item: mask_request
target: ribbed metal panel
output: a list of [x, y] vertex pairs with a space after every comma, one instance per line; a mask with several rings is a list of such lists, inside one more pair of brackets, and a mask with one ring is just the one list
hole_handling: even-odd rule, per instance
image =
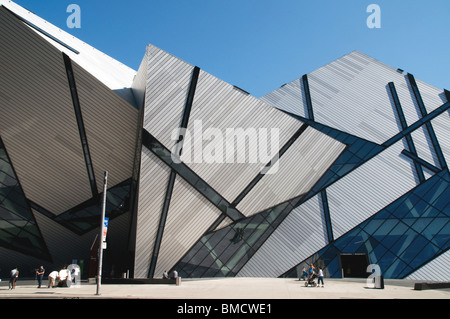
[[100, 194], [103, 186], [103, 178], [104, 171], [108, 171], [108, 186], [112, 187], [129, 178], [132, 176], [135, 149], [136, 128], [138, 124], [138, 110], [129, 104], [75, 63], [72, 63], [83, 120], [90, 151], [91, 158], [97, 183], [97, 188]]
[[233, 223], [233, 222], [230, 218], [226, 217], [225, 218], [214, 230], [216, 231], [225, 227]]
[[[248, 143], [239, 148], [236, 142], [233, 148], [234, 154], [231, 163], [227, 163], [225, 142], [227, 129], [241, 129], [246, 132], [253, 129], [258, 133], [261, 128], [267, 129], [267, 141], [270, 145], [271, 129], [279, 129], [279, 138], [278, 143], [280, 147], [298, 130], [302, 123], [273, 108], [257, 99], [214, 77], [206, 72], [201, 71], [199, 78], [189, 121], [188, 130], [191, 135], [191, 143], [184, 143], [182, 160], [202, 178], [225, 197], [231, 203], [271, 159], [263, 163], [259, 157], [256, 163], [251, 163], [248, 154], [258, 154], [258, 145]], [[223, 163], [208, 163], [204, 157], [199, 159], [195, 157], [198, 149], [206, 152], [207, 147], [217, 147], [223, 150]], [[208, 128], [219, 129], [220, 137], [213, 137], [209, 140], [203, 141], [201, 136], [196, 135], [196, 130], [199, 122], [203, 127], [203, 131], [206, 135]], [[239, 163], [237, 155], [246, 153], [245, 163]], [[272, 151], [269, 144], [267, 155], [276, 154], [278, 150]]]
[[[66, 264], [70, 262], [74, 259], [84, 259], [85, 267], [88, 267], [89, 263], [89, 259], [90, 249], [98, 232], [98, 229], [93, 230], [82, 236], [80, 236], [69, 231], [64, 227], [39, 213], [33, 211], [36, 218], [36, 220], [51, 256], [57, 261], [65, 263], [52, 265], [59, 268], [55, 269], [47, 269], [48, 273], [53, 270], [59, 270]], [[46, 262], [44, 266], [49, 266]], [[64, 233], [64, 237], [60, 235]], [[36, 268], [38, 264], [33, 267]]]
[[[340, 66], [353, 76], [347, 78], [332, 71], [331, 67], [338, 63], [334, 62], [327, 66], [311, 72], [308, 76], [315, 119], [318, 122], [380, 144], [398, 132], [393, 110], [386, 88], [387, 83], [392, 80], [392, 76], [401, 77], [398, 73], [373, 59], [356, 52], [339, 59]], [[346, 107], [337, 107], [341, 105]]]
[[449, 112], [447, 112], [442, 114], [438, 117], [431, 121], [437, 138], [439, 142], [443, 154], [448, 167], [450, 164], [450, 133], [449, 135], [450, 129], [450, 116]]
[[10, 1], [2, 0], [0, 4], [2, 4], [10, 10], [46, 32], [79, 52], [78, 54], [75, 53], [48, 37], [30, 27], [27, 27], [44, 40], [59, 51], [64, 52], [75, 62], [87, 70], [95, 77], [101, 81], [111, 89], [116, 90], [119, 95], [124, 88], [129, 88], [136, 73], [137, 72], [84, 42], [54, 25], [37, 16], [33, 13]]
[[78, 129], [64, 65], [61, 53], [31, 30], [9, 14], [0, 7], [0, 29], [9, 31], [0, 33], [0, 42], [2, 46], [0, 53], [0, 82], [1, 92], [0, 101], [1, 105], [0, 132], [26, 196], [53, 213], [58, 214], [90, 198], [89, 184]]
[[136, 235], [135, 258], [134, 278], [147, 278], [148, 274], [151, 256], [153, 250], [165, 195], [166, 195], [167, 184], [170, 173], [170, 169], [158, 159], [155, 155], [143, 147], [141, 157], [141, 164], [139, 186], [139, 192]]
[[171, 139], [172, 132], [178, 128], [181, 121], [182, 114], [185, 104], [193, 66], [176, 58], [168, 53], [150, 45], [147, 49], [148, 68], [147, 73], [147, 83], [145, 103], [144, 127], [164, 145], [171, 151], [175, 141]]
[[335, 140], [311, 127], [308, 127], [305, 132], [301, 135], [279, 160], [278, 171], [272, 174], [266, 174], [239, 204], [237, 208], [247, 216], [252, 215], [264, 209], [293, 198], [305, 193], [310, 190], [319, 179], [333, 163], [345, 148], [345, 145]]
[[209, 228], [220, 215], [222, 212], [209, 202], [186, 182], [177, 175], [175, 182], [162, 240], [155, 273], [155, 277], [160, 277], [165, 270], [169, 271], [188, 251], [200, 238]]
[[328, 201], [334, 236], [334, 238], [337, 238], [386, 206], [416, 186], [415, 178], [413, 173], [413, 169], [409, 160], [400, 154], [404, 147], [403, 142], [400, 141], [395, 144], [327, 188]]
[[411, 280], [422, 280], [440, 282], [450, 282], [450, 275], [448, 271], [444, 271], [446, 270], [450, 264], [450, 252], [449, 250], [420, 268], [404, 279]]
[[135, 96], [136, 105], [139, 110], [143, 108], [144, 107], [145, 99], [146, 86], [147, 74], [148, 63], [147, 52], [146, 52], [136, 75], [133, 80], [133, 82], [131, 88], [133, 92], [134, 98]]
[[[410, 85], [406, 79], [406, 74], [403, 78], [396, 81], [396, 85], [397, 91], [408, 126], [417, 121], [421, 118], [420, 113], [413, 96]], [[411, 135], [419, 157], [433, 165], [438, 165], [438, 161], [435, 161], [435, 156], [433, 147], [424, 128], [423, 127], [413, 132]], [[441, 92], [435, 88], [422, 84], [424, 82], [416, 81], [419, 88], [422, 88], [421, 95], [429, 113], [444, 103], [439, 96]]]
[[275, 107], [288, 112], [294, 114], [307, 118], [307, 112], [306, 103], [304, 99], [303, 91], [300, 78], [289, 83], [285, 84], [281, 87], [261, 97], [261, 100]]
[[237, 275], [241, 277], [277, 277], [293, 267], [297, 264], [325, 246], [327, 243], [327, 234], [320, 196], [317, 195], [293, 210], [247, 263]]

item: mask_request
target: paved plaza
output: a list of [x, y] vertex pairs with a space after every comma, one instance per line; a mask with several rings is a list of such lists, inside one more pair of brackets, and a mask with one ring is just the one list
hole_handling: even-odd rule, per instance
[[40, 298], [49, 299], [94, 299], [98, 298], [109, 299], [172, 299], [176, 300], [205, 299], [245, 300], [252, 299], [450, 299], [450, 289], [414, 290], [414, 282], [401, 280], [384, 280], [384, 289], [369, 288], [365, 279], [325, 279], [325, 287], [305, 287], [304, 282], [291, 278], [222, 278], [218, 279], [182, 279], [180, 286], [172, 284], [102, 284], [100, 288], [100, 295], [96, 295], [97, 285], [84, 282], [77, 288], [47, 288], [47, 280], [43, 282], [43, 288], [37, 288], [36, 281], [18, 281], [16, 289], [8, 290], [8, 281], [2, 281], [0, 285], [0, 299], [36, 299]]

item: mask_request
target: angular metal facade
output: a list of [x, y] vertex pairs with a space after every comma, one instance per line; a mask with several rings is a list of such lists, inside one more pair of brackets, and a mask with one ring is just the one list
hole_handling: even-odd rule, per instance
[[[443, 270], [448, 263], [450, 239], [450, 176], [447, 164], [450, 158], [450, 93], [433, 87], [361, 53], [355, 51], [258, 99], [244, 91], [152, 45], [148, 46], [139, 69], [135, 71], [108, 57], [11, 2], [0, 0], [0, 268], [4, 277], [11, 268], [20, 267], [24, 278], [42, 263], [47, 270], [84, 260], [84, 277], [89, 274], [90, 249], [99, 230], [103, 171], [109, 172], [106, 215], [110, 218], [104, 264], [106, 276], [118, 277], [127, 271], [135, 278], [160, 277], [165, 270], [176, 269], [181, 277], [298, 277], [302, 266], [312, 263], [323, 268], [329, 277], [352, 276], [344, 260], [348, 256], [364, 255], [368, 264], [378, 264], [385, 278], [450, 280]], [[244, 133], [246, 144], [232, 143], [232, 155], [222, 154], [227, 145], [222, 138], [229, 128]], [[270, 133], [264, 141], [265, 151], [251, 143], [254, 131]], [[249, 160], [256, 153], [266, 155], [262, 161]], [[240, 162], [239, 154], [247, 156]]]

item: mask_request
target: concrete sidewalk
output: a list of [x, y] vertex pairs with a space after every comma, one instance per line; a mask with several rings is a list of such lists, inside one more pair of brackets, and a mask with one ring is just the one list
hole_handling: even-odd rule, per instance
[[234, 300], [257, 299], [401, 299], [450, 299], [450, 289], [435, 289], [418, 291], [414, 289], [414, 281], [392, 280], [385, 280], [384, 289], [378, 289], [368, 288], [365, 279], [325, 279], [325, 287], [305, 287], [304, 282], [291, 278], [222, 278], [218, 279], [183, 279], [180, 286], [165, 284], [101, 284], [100, 295], [96, 295], [97, 284], [90, 284], [83, 282], [79, 288], [47, 288], [47, 281], [44, 279], [43, 288], [37, 288], [35, 281], [18, 281], [15, 290], [8, 290], [8, 282], [2, 281], [0, 287], [0, 299], [36, 299], [40, 298], [51, 299], [172, 299], [221, 299]]

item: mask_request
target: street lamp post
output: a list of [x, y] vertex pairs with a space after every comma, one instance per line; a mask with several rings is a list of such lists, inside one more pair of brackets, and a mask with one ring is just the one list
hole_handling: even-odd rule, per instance
[[105, 238], [104, 234], [105, 230], [105, 217], [106, 205], [107, 183], [108, 173], [106, 170], [104, 173], [104, 181], [103, 196], [102, 209], [101, 220], [100, 235], [99, 240], [98, 255], [98, 259], [97, 282], [97, 288], [96, 295], [100, 295], [100, 291], [102, 274], [102, 270], [103, 248], [104, 250], [103, 245]]

